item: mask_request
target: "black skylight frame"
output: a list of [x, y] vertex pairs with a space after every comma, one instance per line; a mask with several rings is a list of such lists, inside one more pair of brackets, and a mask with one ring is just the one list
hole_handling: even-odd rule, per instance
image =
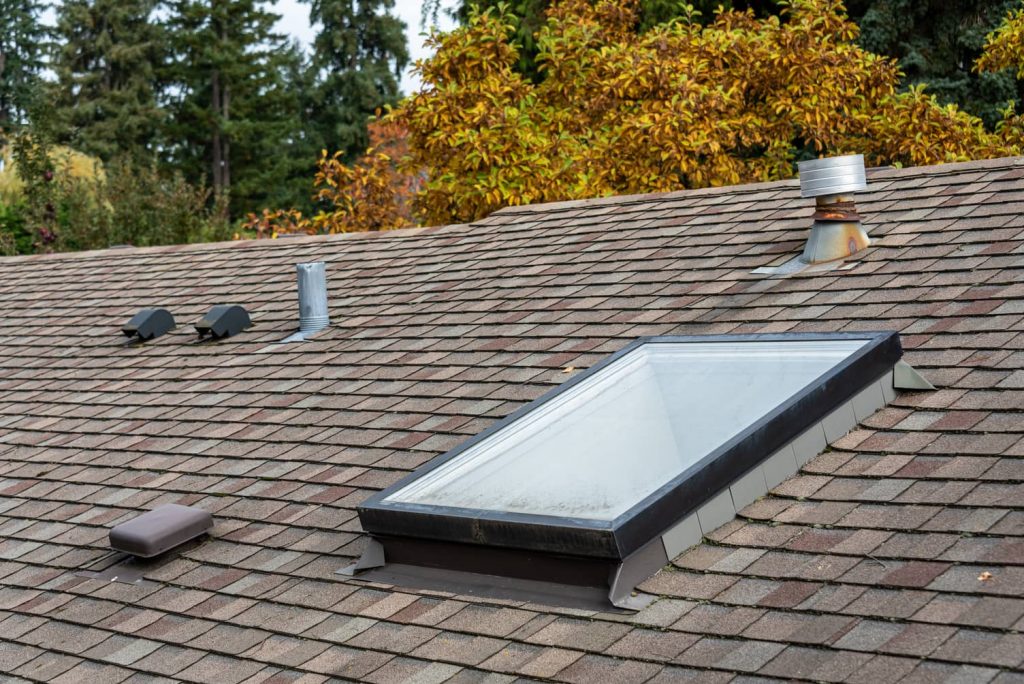
[[[622, 561], [692, 513], [812, 426], [891, 370], [903, 355], [898, 332], [876, 332], [669, 336], [641, 338], [535, 400], [450, 451], [429, 461], [405, 478], [368, 498], [357, 510], [363, 530], [378, 538], [432, 540], [448, 544], [492, 547], [617, 562]], [[597, 520], [386, 501], [388, 497], [442, 465], [644, 345], [668, 343], [828, 341], [864, 340], [863, 346], [752, 425], [609, 522]]]

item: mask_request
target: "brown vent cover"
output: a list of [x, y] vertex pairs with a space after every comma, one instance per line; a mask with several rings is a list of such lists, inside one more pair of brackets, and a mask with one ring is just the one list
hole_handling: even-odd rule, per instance
[[167, 504], [111, 529], [109, 535], [111, 547], [118, 551], [145, 558], [153, 557], [203, 534], [212, 528], [213, 523], [211, 515], [207, 512], [196, 508], [174, 504]]

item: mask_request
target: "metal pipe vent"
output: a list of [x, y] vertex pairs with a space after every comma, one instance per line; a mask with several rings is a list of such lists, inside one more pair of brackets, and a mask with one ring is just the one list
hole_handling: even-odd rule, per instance
[[846, 258], [869, 246], [870, 240], [862, 225], [854, 203], [852, 193], [866, 189], [867, 185], [863, 156], [860, 154], [798, 162], [802, 198], [816, 198], [816, 207], [812, 229], [801, 258], [806, 263], [821, 263]]
[[863, 154], [811, 160], [798, 163], [801, 192], [803, 198], [815, 198], [825, 196], [853, 193], [867, 188]]
[[329, 324], [325, 263], [321, 262], [301, 263], [296, 265], [300, 319], [300, 331], [302, 335], [308, 335], [326, 328]]

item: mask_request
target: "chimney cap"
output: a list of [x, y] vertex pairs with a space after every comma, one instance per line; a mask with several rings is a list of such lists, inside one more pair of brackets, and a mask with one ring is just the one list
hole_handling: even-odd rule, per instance
[[806, 198], [835, 195], [856, 192], [867, 188], [863, 154], [856, 154], [805, 161], [798, 163], [801, 192], [801, 197]]

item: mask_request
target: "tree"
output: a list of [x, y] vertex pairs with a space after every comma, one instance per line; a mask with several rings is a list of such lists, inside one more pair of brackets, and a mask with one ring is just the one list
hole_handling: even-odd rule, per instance
[[1024, 80], [1024, 7], [1008, 13], [998, 28], [986, 37], [985, 47], [983, 56], [979, 59], [976, 66], [979, 71], [997, 72], [1003, 70], [1009, 70], [1016, 75], [1017, 79]]
[[905, 88], [925, 83], [942, 104], [955, 103], [965, 110], [982, 118], [991, 129], [1001, 118], [1001, 111], [1008, 101], [1020, 102], [1024, 95], [1024, 88], [1009, 74], [972, 71], [971, 66], [982, 54], [986, 34], [992, 31], [1011, 8], [1021, 6], [1020, 0], [967, 0], [955, 2], [944, 0], [849, 0], [850, 15], [861, 28], [859, 44], [871, 52], [896, 58], [904, 76], [902, 84]]
[[59, 130], [54, 108], [39, 102], [32, 105], [28, 124], [19, 128], [13, 139], [9, 164], [0, 175], [0, 251], [22, 253], [99, 249], [126, 243], [140, 246], [227, 239], [231, 234], [215, 203], [210, 207], [210, 192], [202, 186], [192, 186], [178, 175], [161, 172], [154, 161], [120, 157], [105, 165], [97, 159], [54, 143]]
[[398, 80], [409, 59], [403, 22], [389, 13], [394, 6], [393, 0], [311, 0], [311, 20], [319, 23], [321, 28], [314, 41], [312, 63], [314, 84], [309, 105], [309, 123], [317, 135], [320, 147], [340, 151], [347, 161], [364, 153], [369, 143], [367, 122], [379, 108], [396, 103], [399, 93]]
[[106, 161], [122, 154], [151, 154], [155, 152], [164, 114], [157, 102], [156, 68], [165, 58], [164, 34], [153, 20], [157, 0], [66, 0], [58, 6], [56, 34], [59, 46], [54, 59], [58, 96], [56, 113], [63, 131], [62, 138], [78, 149]]
[[172, 114], [165, 157], [169, 165], [195, 184], [208, 179], [216, 196], [229, 195], [233, 211], [246, 211], [269, 202], [283, 202], [299, 200], [289, 179], [296, 163], [306, 167], [313, 150], [301, 120], [301, 92], [295, 92], [293, 78], [302, 71], [299, 48], [272, 30], [278, 16], [268, 9], [268, 0], [171, 0], [168, 26], [174, 63], [167, 71], [167, 106]]
[[23, 121], [33, 90], [37, 85], [39, 74], [44, 65], [43, 52], [46, 46], [46, 31], [38, 20], [43, 7], [38, 0], [0, 0], [0, 151], [3, 147], [4, 132]]
[[[974, 67], [981, 72], [1002, 72], [1017, 76], [1019, 86], [1024, 84], [1024, 8], [1009, 12], [1001, 25], [987, 36], [983, 54]], [[1004, 119], [999, 125], [999, 130], [1003, 137], [1012, 142], [1020, 149], [1024, 149], [1024, 114], [1017, 114], [1011, 105], [1004, 113]]]
[[795, 0], [782, 17], [757, 18], [752, 11], [724, 11], [706, 26], [683, 19], [637, 34], [637, 2], [566, 0], [551, 7], [548, 23], [537, 36], [543, 81], [534, 85], [517, 73], [518, 48], [510, 39], [515, 25], [496, 11], [475, 16], [467, 26], [435, 39], [437, 54], [422, 70], [425, 87], [392, 113], [392, 119], [410, 130], [409, 168], [426, 168], [429, 178], [417, 201], [427, 223], [473, 220], [505, 205], [785, 178], [793, 174], [793, 161], [806, 150], [831, 153], [866, 152], [873, 163], [930, 163], [1006, 153], [1000, 140], [986, 133], [979, 122], [953, 107], [942, 107], [920, 89], [899, 95], [897, 65], [856, 46], [857, 29], [834, 0]]
[[[954, 103], [983, 119], [990, 129], [996, 124], [1007, 101], [1021, 102], [1024, 98], [1024, 88], [1006, 74], [972, 73], [971, 65], [981, 53], [986, 33], [992, 30], [1009, 8], [1020, 6], [1020, 0], [968, 0], [953, 2], [946, 0], [849, 0], [850, 16], [861, 29], [859, 45], [876, 54], [896, 58], [904, 76], [900, 84], [904, 89], [925, 83], [942, 104]], [[515, 27], [515, 41], [519, 47], [518, 72], [537, 82], [543, 77], [537, 70], [538, 47], [535, 36], [545, 22], [545, 13], [552, 4], [552, 0], [457, 0], [447, 11], [464, 24], [473, 13], [500, 7]], [[779, 15], [787, 3], [777, 0], [693, 0], [690, 4], [700, 22], [706, 23], [714, 17], [719, 6], [725, 9], [752, 10], [759, 19]], [[657, 25], [688, 15], [687, 5], [677, 0], [639, 0], [636, 28], [641, 33]], [[442, 0], [427, 0], [424, 4], [424, 24], [442, 10]]]
[[433, 36], [435, 55], [421, 66], [424, 88], [392, 111], [385, 120], [407, 129], [409, 151], [400, 164], [410, 174], [426, 173], [426, 181], [415, 199], [420, 218], [429, 224], [470, 221], [509, 205], [772, 180], [793, 176], [795, 160], [808, 155], [864, 152], [870, 164], [927, 164], [1021, 153], [1020, 141], [1005, 124], [997, 134], [986, 130], [981, 120], [938, 100], [919, 86], [900, 92], [896, 62], [867, 52], [855, 42], [859, 33], [837, 0], [794, 0], [781, 17], [758, 18], [753, 11], [723, 11], [705, 26], [690, 16], [637, 33], [638, 2], [563, 0], [550, 9], [547, 23], [537, 36], [538, 64], [545, 78], [534, 84], [517, 71], [519, 56], [514, 21], [499, 11], [485, 11], [451, 33]]
[[[542, 75], [538, 70], [537, 60], [539, 49], [536, 37], [546, 22], [546, 15], [552, 4], [551, 0], [516, 0], [510, 3], [506, 0], [459, 0], [446, 12], [465, 26], [473, 15], [489, 11], [499, 11], [512, 22], [515, 28], [514, 41], [517, 46], [519, 55], [516, 70], [534, 82], [541, 80]], [[676, 0], [638, 0], [635, 29], [640, 32], [681, 17], [710, 17], [718, 7], [726, 8], [753, 9], [758, 17], [778, 12], [777, 3], [771, 0], [695, 0], [687, 4]], [[424, 26], [431, 17], [436, 25], [438, 15], [442, 10], [442, 0], [426, 0], [423, 5], [422, 15]]]
[[397, 163], [408, 154], [407, 132], [398, 125], [377, 120], [368, 126], [372, 147], [352, 165], [343, 164], [340, 151], [330, 156], [326, 150], [322, 151], [314, 181], [314, 202], [322, 209], [311, 218], [306, 218], [300, 210], [265, 210], [259, 215], [250, 212], [244, 225], [257, 239], [283, 233], [327, 234], [385, 230], [413, 225], [412, 200], [424, 180], [419, 174], [404, 174]]

